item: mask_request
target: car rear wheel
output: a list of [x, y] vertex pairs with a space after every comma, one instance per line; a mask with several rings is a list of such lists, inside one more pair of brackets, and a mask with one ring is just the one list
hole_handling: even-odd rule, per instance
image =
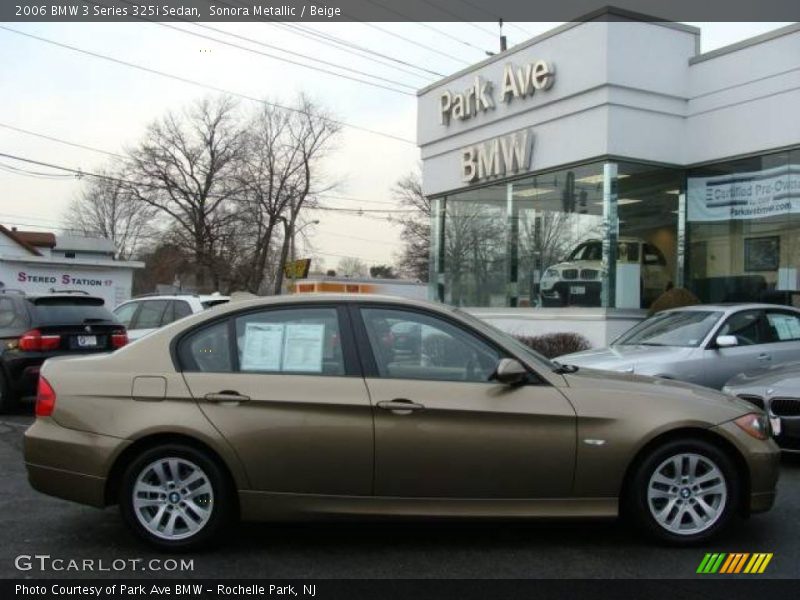
[[120, 494], [120, 508], [124, 519], [137, 535], [161, 549], [174, 550], [195, 549], [206, 545], [219, 537], [234, 513], [234, 498], [224, 473], [217, 463], [206, 453], [191, 446], [180, 444], [168, 444], [146, 450], [132, 461], [124, 472]]
[[676, 544], [688, 544], [707, 540], [724, 528], [738, 510], [740, 484], [734, 464], [727, 454], [714, 445], [702, 440], [677, 440], [659, 447], [641, 462], [635, 472], [631, 483], [629, 505], [634, 519], [654, 538]]

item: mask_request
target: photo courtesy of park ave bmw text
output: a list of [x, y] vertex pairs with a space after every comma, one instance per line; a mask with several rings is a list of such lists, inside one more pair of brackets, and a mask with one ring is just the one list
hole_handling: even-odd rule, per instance
[[0, 598], [50, 599], [426, 598], [721, 597], [791, 595], [800, 572], [800, 104], [800, 7], [795, 0], [663, 0], [421, 0], [249, 1], [17, 0], [0, 4], [1, 106], [0, 153]]

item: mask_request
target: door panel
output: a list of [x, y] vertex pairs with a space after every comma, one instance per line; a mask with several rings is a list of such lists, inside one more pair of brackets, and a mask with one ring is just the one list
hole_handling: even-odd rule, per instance
[[371, 408], [364, 380], [355, 372], [354, 355], [349, 328], [339, 326], [340, 311], [336, 307], [311, 305], [303, 308], [277, 308], [244, 312], [199, 329], [181, 341], [178, 351], [187, 384], [205, 414], [236, 451], [246, 470], [253, 489], [264, 491], [321, 494], [368, 495], [372, 492], [373, 464], [373, 425]]
[[[420, 381], [370, 378], [367, 383], [375, 409], [375, 494], [379, 496], [473, 498], [554, 498], [568, 496], [571, 492], [575, 458], [576, 418], [572, 407], [556, 388], [545, 385], [529, 385], [514, 388], [500, 384]], [[400, 398], [424, 406], [422, 410], [396, 412], [377, 408], [378, 403]]]
[[465, 498], [549, 498], [570, 495], [575, 460], [576, 416], [570, 404], [555, 387], [540, 383], [511, 387], [489, 381], [499, 360], [506, 354], [464, 324], [424, 310], [368, 307], [360, 309], [356, 324], [368, 375], [366, 380], [375, 414], [375, 494], [379, 496]]
[[[354, 377], [323, 377], [234, 373], [184, 373], [187, 384], [205, 414], [236, 451], [245, 467], [253, 489], [264, 491], [324, 494], [369, 495], [372, 491], [373, 447], [372, 416], [364, 380]], [[206, 394], [216, 394], [222, 391], [235, 391], [251, 399], [244, 402], [213, 402], [205, 400]]]

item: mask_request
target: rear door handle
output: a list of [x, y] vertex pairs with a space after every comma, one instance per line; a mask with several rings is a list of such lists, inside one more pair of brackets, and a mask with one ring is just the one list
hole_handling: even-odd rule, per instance
[[762, 353], [757, 356], [757, 358], [758, 360], [765, 361], [771, 360], [771, 355], [766, 353]]
[[396, 414], [410, 414], [411, 412], [423, 410], [425, 409], [424, 405], [413, 402], [407, 399], [392, 399], [394, 400], [380, 401], [375, 405], [381, 409], [390, 411]]
[[204, 396], [204, 400], [211, 402], [227, 402], [236, 403], [249, 401], [250, 397], [237, 393], [239, 392], [228, 390], [224, 390], [217, 393], [209, 393]]

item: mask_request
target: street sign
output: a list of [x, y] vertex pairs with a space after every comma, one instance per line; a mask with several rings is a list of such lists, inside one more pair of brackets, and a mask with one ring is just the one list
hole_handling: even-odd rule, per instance
[[284, 273], [286, 278], [291, 279], [305, 279], [308, 275], [310, 267], [311, 259], [299, 259], [292, 262], [287, 262], [284, 266]]

